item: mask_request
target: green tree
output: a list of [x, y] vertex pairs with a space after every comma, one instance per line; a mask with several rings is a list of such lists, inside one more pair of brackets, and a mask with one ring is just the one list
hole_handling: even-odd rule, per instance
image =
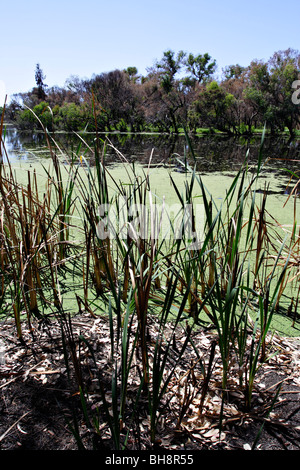
[[160, 74], [163, 85], [165, 80], [167, 84], [167, 89], [171, 84], [171, 86], [175, 83], [176, 76], [181, 70], [184, 64], [184, 59], [186, 55], [183, 51], [178, 51], [177, 56], [173, 50], [168, 50], [163, 53], [162, 59], [158, 62], [156, 62], [156, 67]]
[[199, 54], [195, 57], [191, 52], [184, 62], [188, 72], [191, 74], [190, 79], [192, 81], [196, 81], [199, 83], [207, 82], [208, 79], [212, 76], [216, 69], [216, 61], [212, 59], [212, 57], [207, 53], [203, 54]]
[[140, 76], [138, 74], [138, 69], [134, 66], [128, 66], [124, 71], [124, 73], [128, 75], [129, 80], [135, 83], [140, 79]]
[[286, 49], [288, 50], [276, 52], [271, 58], [268, 63], [270, 72], [270, 83], [273, 105], [276, 111], [276, 120], [280, 128], [287, 127], [291, 136], [293, 136], [296, 128], [300, 121], [300, 112], [299, 107], [295, 106], [292, 100], [293, 91], [293, 82], [299, 78], [300, 66], [300, 52], [290, 49]]
[[140, 114], [141, 110], [139, 104], [139, 95], [137, 91], [139, 85], [130, 80], [128, 76], [124, 71], [118, 70], [94, 76], [86, 85], [89, 95], [94, 94], [96, 110], [101, 114], [102, 129], [110, 131], [116, 129], [121, 122], [124, 128], [124, 122], [131, 126], [132, 130], [136, 130], [135, 123], [140, 123]]
[[234, 106], [230, 109], [234, 115], [233, 118], [233, 125], [236, 124], [236, 128], [239, 129], [239, 133], [251, 134], [255, 127], [258, 117], [258, 110], [253, 104], [245, 95], [245, 90], [249, 83], [249, 68], [241, 66], [237, 64], [228, 66], [223, 69], [223, 79], [221, 83], [222, 88], [228, 93], [232, 94], [235, 98]]
[[35, 79], [37, 87], [37, 96], [39, 100], [45, 100], [46, 98], [46, 94], [45, 89], [47, 86], [44, 82], [44, 81], [46, 77], [43, 73], [42, 69], [40, 67], [39, 62], [36, 66], [35, 75]]
[[211, 81], [199, 95], [199, 99], [194, 104], [195, 113], [198, 118], [200, 126], [219, 130], [228, 133], [236, 132], [237, 123], [235, 122], [234, 115], [234, 108], [236, 100], [232, 94], [226, 92], [216, 81]]
[[149, 71], [149, 79], [152, 83], [152, 90], [151, 94], [152, 100], [151, 106], [154, 114], [152, 122], [162, 128], [162, 130], [169, 131], [171, 127], [175, 133], [178, 133], [179, 127], [182, 120], [186, 120], [187, 114], [187, 95], [184, 94], [185, 87], [183, 80], [178, 77], [183, 67], [185, 55], [184, 51], [179, 51], [177, 54], [172, 50], [165, 51], [161, 60], [156, 62], [154, 66]]
[[293, 82], [299, 78], [300, 58], [299, 52], [288, 48], [286, 51], [281, 51], [275, 52], [268, 62], [252, 62], [249, 69], [249, 83], [245, 90], [245, 98], [250, 100], [256, 108], [262, 123], [266, 122], [268, 126], [273, 134], [278, 131], [283, 131], [286, 126], [291, 136], [293, 136], [296, 129], [300, 122], [300, 111], [299, 107], [294, 105], [292, 97], [294, 91], [293, 86]]
[[245, 71], [246, 71], [246, 67], [241, 66], [238, 64], [234, 64], [236, 65], [231, 65], [227, 66], [223, 69], [223, 73], [225, 80], [236, 79], [240, 78]]
[[74, 103], [66, 103], [61, 107], [57, 109], [58, 110], [53, 109], [53, 113], [55, 114], [55, 123], [60, 127], [65, 130], [72, 131], [79, 131], [84, 129], [92, 120], [92, 114], [86, 106], [85, 104], [78, 105]]
[[36, 105], [35, 105], [32, 111], [28, 109], [23, 110], [18, 114], [17, 121], [19, 128], [24, 129], [29, 129], [31, 130], [39, 128], [40, 126], [36, 118], [36, 115], [42, 123], [49, 131], [53, 131], [53, 121], [52, 114], [50, 110], [48, 102], [43, 101]]

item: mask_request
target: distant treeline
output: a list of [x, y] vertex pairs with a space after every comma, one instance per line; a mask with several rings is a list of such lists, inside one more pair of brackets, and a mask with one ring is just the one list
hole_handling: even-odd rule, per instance
[[216, 62], [208, 53], [196, 55], [168, 50], [163, 53], [163, 57], [147, 70], [147, 76], [139, 75], [136, 67], [129, 67], [125, 70], [115, 70], [95, 75], [88, 79], [71, 76], [62, 87], [48, 87], [45, 83], [45, 77], [38, 63], [34, 74], [36, 85], [30, 92], [15, 94], [6, 110], [5, 119], [13, 122], [21, 129], [36, 129], [38, 125], [37, 116], [49, 131], [57, 130], [88, 131], [125, 131], [137, 132], [150, 131], [178, 133], [183, 127], [189, 132], [196, 132], [204, 128], [212, 132], [219, 131], [231, 134], [250, 134], [266, 125], [271, 134], [287, 131], [292, 137], [300, 127], [300, 51], [290, 49], [276, 52], [268, 61], [253, 60], [249, 66], [231, 65], [223, 69], [222, 79], [215, 79]]

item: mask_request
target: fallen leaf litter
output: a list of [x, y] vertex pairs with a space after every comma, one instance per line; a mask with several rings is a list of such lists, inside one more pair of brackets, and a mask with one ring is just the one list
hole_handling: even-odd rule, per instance
[[[243, 441], [243, 429], [249, 429], [254, 424], [258, 425], [275, 423], [277, 434], [281, 436], [283, 431], [289, 430], [293, 436], [293, 445], [286, 439], [284, 445], [300, 448], [300, 422], [299, 409], [296, 415], [298, 420], [291, 423], [280, 416], [280, 411], [289, 397], [300, 399], [300, 365], [299, 338], [284, 338], [273, 335], [268, 337], [268, 346], [271, 353], [276, 352], [267, 363], [263, 364], [257, 376], [253, 393], [253, 407], [250, 411], [243, 408], [244, 396], [238, 385], [240, 372], [238, 367], [232, 367], [233, 374], [228, 377], [227, 399], [224, 404], [222, 430], [218, 429], [222, 397], [222, 366], [217, 347], [213, 363], [213, 368], [205, 395], [203, 395], [203, 372], [201, 368], [202, 363], [207, 366], [212, 343], [215, 339], [212, 332], [192, 332], [195, 349], [189, 344], [183, 357], [176, 366], [163, 398], [160, 410], [161, 416], [158, 422], [157, 437], [157, 444], [163, 448], [172, 450], [185, 448], [202, 449], [214, 449], [248, 448], [252, 443]], [[56, 379], [68, 375], [61, 342], [61, 330], [58, 322], [52, 321], [50, 325], [32, 322], [33, 332], [23, 325], [24, 344], [20, 343], [16, 336], [13, 322], [7, 321], [2, 326], [0, 335], [1, 343], [0, 383], [1, 399], [5, 403], [5, 390], [16, 382], [25, 384], [31, 380], [46, 388], [55, 387]], [[81, 315], [73, 317], [72, 324], [73, 332], [82, 368], [87, 373], [88, 403], [93, 412], [101, 403], [101, 397], [97, 384], [96, 371], [87, 348], [81, 343], [78, 349], [79, 336], [83, 335], [93, 347], [96, 359], [96, 365], [108, 380], [106, 394], [108, 403], [112, 403], [112, 399], [109, 381], [112, 371], [111, 350], [109, 324], [107, 319]], [[27, 437], [31, 428], [22, 423], [28, 422], [32, 409], [9, 425], [0, 419], [0, 443], [5, 447], [6, 438], [14, 433]], [[140, 444], [142, 450], [149, 448], [149, 416], [146, 405], [140, 412], [139, 422]], [[136, 392], [140, 382], [140, 358], [135, 355], [128, 382], [128, 397], [133, 396]], [[186, 336], [183, 329], [178, 328], [173, 353], [170, 357], [164, 374], [165, 378], [174, 366], [176, 351], [184, 341]], [[155, 340], [160, 331], [155, 319], [151, 318], [150, 332], [148, 340], [150, 365], [153, 358]], [[104, 419], [99, 426], [105, 442], [111, 445], [111, 433]], [[173, 339], [173, 331], [171, 323], [164, 331], [164, 346]], [[283, 385], [276, 404], [270, 413], [272, 399], [279, 384]], [[81, 419], [81, 431], [83, 435], [88, 435], [90, 431], [83, 419]], [[67, 393], [75, 396], [77, 392], [73, 383]], [[66, 441], [73, 442], [70, 431], [66, 428]], [[135, 448], [135, 440], [129, 439], [129, 447]], [[268, 448], [268, 442], [263, 443], [266, 449], [277, 445], [273, 441]], [[49, 428], [48, 432], [50, 437], [53, 432]], [[263, 448], [260, 443], [257, 448]]]

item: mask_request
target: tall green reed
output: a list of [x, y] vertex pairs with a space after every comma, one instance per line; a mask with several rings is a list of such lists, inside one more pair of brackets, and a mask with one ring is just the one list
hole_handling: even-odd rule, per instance
[[[270, 240], [265, 219], [266, 191], [259, 208], [256, 198], [256, 188], [264, 168], [263, 155], [264, 136], [262, 136], [261, 146], [255, 171], [250, 171], [247, 154], [243, 166], [237, 173], [227, 193], [222, 206], [218, 207], [206, 190], [200, 176], [195, 176], [200, 187], [205, 215], [205, 229], [200, 247], [188, 261], [185, 271], [190, 270], [189, 279], [198, 279], [198, 283], [205, 287], [200, 292], [207, 300], [206, 306], [209, 311], [208, 317], [216, 330], [223, 369], [222, 391], [225, 400], [232, 357], [236, 355], [240, 371], [246, 371], [244, 386], [241, 372], [239, 384], [244, 387], [246, 404], [250, 406], [254, 380], [258, 368], [258, 361], [262, 362], [266, 360], [266, 337], [270, 329], [275, 307], [288, 264], [288, 259], [281, 267], [279, 262], [285, 246], [284, 239], [275, 258], [270, 252], [274, 247]], [[256, 316], [257, 307], [253, 307], [253, 299], [258, 299], [258, 323], [252, 322], [251, 317]], [[274, 260], [271, 273], [267, 267], [272, 259]], [[194, 170], [186, 166], [193, 178], [195, 174]], [[250, 356], [247, 345], [250, 339]], [[255, 218], [257, 206], [259, 215]]]

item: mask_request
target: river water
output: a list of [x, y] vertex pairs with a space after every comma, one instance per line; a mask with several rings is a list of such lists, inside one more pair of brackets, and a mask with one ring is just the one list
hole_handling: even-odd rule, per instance
[[[229, 137], [222, 135], [203, 135], [191, 138], [191, 145], [189, 145], [184, 135], [170, 135], [145, 133], [139, 134], [111, 133], [113, 134], [99, 134], [99, 139], [110, 143], [129, 160], [147, 164], [152, 153], [153, 164], [172, 164], [179, 155], [182, 159], [185, 155], [194, 162], [193, 153], [196, 159], [196, 169], [201, 172], [224, 171], [239, 168], [244, 160], [248, 149], [250, 154], [250, 161], [256, 162], [261, 139], [259, 135], [251, 138], [237, 137]], [[20, 132], [15, 128], [8, 126], [6, 131], [5, 144], [10, 162], [25, 160], [32, 162], [41, 157], [49, 158], [50, 154], [45, 137], [44, 132]], [[273, 138], [266, 137], [264, 143], [264, 160], [270, 159], [269, 168], [279, 168], [283, 166], [300, 170], [300, 138], [291, 141], [284, 137], [279, 137]], [[69, 133], [50, 134], [54, 148], [56, 142], [63, 151], [76, 154], [81, 144], [80, 153], [85, 153], [88, 158], [92, 158], [92, 153], [87, 147], [94, 147], [95, 134], [89, 133], [81, 134], [81, 136]], [[106, 162], [115, 164], [119, 162], [115, 152], [108, 144]]]
[[[222, 198], [224, 192], [243, 163], [249, 151], [249, 162], [254, 168], [257, 162], [261, 140], [261, 136], [256, 136], [249, 139], [228, 137], [221, 135], [210, 136], [206, 135], [193, 137], [189, 143], [185, 136], [175, 136], [151, 134], [129, 134], [116, 133], [112, 134], [100, 134], [99, 139], [102, 146], [102, 140], [106, 142], [105, 162], [113, 173], [120, 177], [124, 174], [122, 166], [125, 160], [132, 162], [143, 167], [148, 165], [151, 157], [151, 170], [154, 175], [154, 180], [158, 191], [166, 191], [166, 172], [172, 171], [180, 185], [180, 176], [185, 174], [185, 164], [187, 160], [205, 182], [209, 190], [215, 198]], [[292, 171], [300, 177], [300, 139], [291, 141], [284, 137], [271, 138], [266, 136], [264, 143], [263, 152], [264, 168], [261, 183], [263, 189], [265, 182], [269, 185], [268, 190], [270, 202], [277, 216], [280, 212], [283, 217], [282, 223], [288, 223], [294, 209], [294, 204], [291, 197], [288, 205], [286, 201], [297, 181], [296, 177], [290, 180]], [[8, 158], [12, 166], [16, 169], [31, 169], [39, 167], [40, 163], [51, 159], [49, 149], [43, 132], [20, 132], [16, 129], [8, 126], [6, 131], [5, 142], [6, 155], [4, 161]], [[94, 154], [95, 134], [82, 134], [81, 136], [69, 133], [60, 133], [50, 136], [51, 145], [63, 162], [65, 154], [77, 160], [82, 154], [90, 166], [94, 165]]]

